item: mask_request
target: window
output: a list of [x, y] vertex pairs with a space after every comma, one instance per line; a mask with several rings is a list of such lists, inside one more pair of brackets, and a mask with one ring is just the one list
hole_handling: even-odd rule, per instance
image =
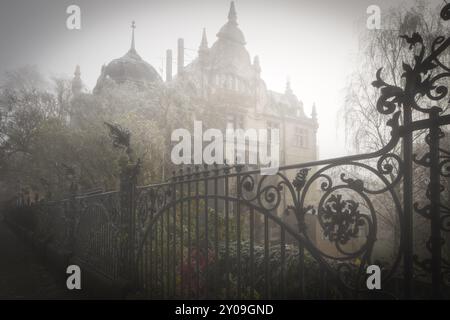
[[295, 129], [294, 136], [294, 140], [293, 142], [296, 147], [303, 148], [308, 148], [308, 130], [303, 128], [297, 127]]
[[227, 127], [230, 127], [234, 129], [244, 129], [242, 116], [236, 115], [227, 115]]
[[271, 146], [272, 130], [275, 129], [279, 130], [280, 128], [280, 127], [279, 123], [270, 121], [268, 121], [267, 124], [267, 130], [268, 128], [267, 137], [268, 146]]

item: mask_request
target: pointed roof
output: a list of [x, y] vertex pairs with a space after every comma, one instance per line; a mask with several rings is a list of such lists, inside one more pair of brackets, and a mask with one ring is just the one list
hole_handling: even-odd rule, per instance
[[208, 49], [208, 43], [206, 34], [206, 30], [207, 29], [203, 28], [202, 35], [201, 43], [199, 47], [199, 50], [203, 50]]
[[79, 94], [81, 91], [83, 87], [83, 84], [81, 79], [81, 75], [80, 66], [78, 65], [77, 64], [75, 70], [74, 74], [74, 78], [72, 80], [72, 93], [75, 94]]
[[314, 101], [312, 108], [312, 113], [311, 115], [313, 119], [317, 119], [317, 114], [316, 105]]
[[293, 95], [293, 92], [291, 86], [290, 78], [288, 77], [287, 79], [285, 93], [287, 95]]
[[238, 24], [237, 23], [237, 16], [235, 7], [234, 2], [233, 0], [230, 5], [230, 7], [228, 15], [228, 20], [232, 23]]
[[76, 66], [74, 74], [75, 78], [80, 78], [81, 74], [80, 67], [81, 66], [77, 65]]
[[238, 27], [236, 10], [233, 0], [230, 5], [228, 16], [228, 21], [220, 30], [217, 34], [218, 39], [225, 39], [242, 45], [246, 44], [245, 38], [242, 32]]
[[257, 54], [255, 57], [254, 55], [253, 66], [254, 67], [256, 72], [259, 73], [261, 72], [261, 69], [259, 57]]

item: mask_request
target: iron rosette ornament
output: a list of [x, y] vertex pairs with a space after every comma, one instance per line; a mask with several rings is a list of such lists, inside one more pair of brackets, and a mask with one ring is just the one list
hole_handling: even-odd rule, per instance
[[[256, 210], [268, 215], [272, 220], [286, 226], [290, 226], [285, 216], [294, 215], [296, 219], [297, 239], [327, 273], [347, 289], [364, 291], [365, 285], [364, 278], [366, 266], [373, 264], [373, 252], [377, 238], [379, 207], [380, 199], [393, 204], [390, 214], [393, 221], [399, 221], [401, 214], [401, 206], [395, 190], [402, 178], [403, 167], [401, 158], [391, 151], [398, 141], [398, 112], [389, 123], [392, 128], [392, 141], [382, 150], [376, 153], [353, 157], [347, 157], [327, 161], [316, 167], [281, 168], [275, 176], [260, 176], [256, 174], [243, 172], [240, 178], [241, 200], [253, 205]], [[383, 274], [385, 280], [393, 276], [400, 260], [401, 229], [398, 234], [392, 234], [391, 243], [399, 242], [392, 251], [389, 271]], [[315, 219], [319, 228], [314, 229], [310, 218]], [[376, 163], [371, 166], [367, 161]], [[355, 174], [361, 177], [356, 179]]]
[[[442, 58], [443, 54], [448, 54], [448, 50], [450, 45], [450, 39], [443, 36], [439, 36], [434, 39], [431, 44], [431, 48], [427, 49], [422, 36], [416, 32], [411, 35], [400, 35], [409, 45], [409, 49], [414, 52], [413, 63], [409, 64], [404, 61], [402, 66], [403, 70], [402, 78], [404, 84], [402, 87], [389, 84], [382, 79], [382, 67], [376, 72], [376, 80], [371, 84], [375, 87], [380, 89], [381, 95], [377, 102], [377, 110], [383, 114], [392, 114], [399, 108], [409, 107], [421, 113], [430, 113], [436, 107], [432, 104], [449, 97], [448, 96], [448, 88], [445, 84], [450, 75], [450, 66], [446, 65]], [[449, 3], [442, 8], [440, 16], [444, 20], [449, 20], [450, 10]]]
[[[349, 159], [328, 164], [315, 170], [309, 178], [305, 178], [304, 187], [298, 190], [298, 198], [299, 224], [304, 226], [303, 233], [306, 239], [327, 263], [327, 269], [349, 289], [356, 291], [365, 291], [366, 267], [373, 264], [382, 264], [384, 270], [382, 281], [386, 282], [396, 273], [401, 258], [402, 236], [401, 227], [392, 232], [380, 234], [380, 230], [386, 230], [385, 224], [387, 219], [391, 224], [398, 224], [402, 215], [402, 209], [399, 199], [398, 189], [403, 173], [403, 163], [399, 156], [393, 153], [387, 153], [377, 158], [369, 158], [356, 161]], [[377, 161], [375, 166], [369, 165], [366, 161]], [[310, 223], [304, 223], [307, 217]], [[317, 224], [310, 224], [313, 220]]]
[[[414, 211], [421, 224], [437, 225], [432, 221], [438, 219], [438, 229], [434, 228], [428, 240], [424, 241], [429, 257], [424, 253], [418, 253], [414, 255], [414, 263], [426, 273], [425, 278], [432, 274], [432, 256], [442, 255], [438, 251], [444, 248], [445, 240], [443, 234], [450, 232], [450, 221], [449, 188], [448, 179], [450, 175], [450, 151], [448, 147], [448, 129], [443, 131], [442, 127], [449, 124], [448, 114], [449, 98], [448, 86], [450, 75], [449, 57], [450, 38], [446, 36], [436, 36], [428, 49], [423, 38], [419, 33], [415, 32], [410, 35], [401, 35], [413, 53], [412, 63], [403, 63], [403, 87], [388, 84], [382, 78], [382, 68], [377, 71], [377, 80], [372, 84], [381, 90], [381, 95], [377, 103], [377, 108], [380, 113], [389, 114], [399, 109], [410, 118], [410, 124], [404, 128], [404, 134], [409, 135], [420, 130], [427, 132], [424, 138], [418, 139], [414, 145], [422, 155], [414, 154], [413, 159], [415, 172], [419, 174], [429, 172], [429, 177], [413, 187], [418, 190], [413, 205]], [[443, 255], [441, 261], [442, 276], [445, 284], [450, 285], [450, 263]], [[450, 4], [445, 4], [440, 13], [440, 18], [445, 21], [450, 20]], [[436, 186], [433, 191], [433, 179]], [[439, 273], [436, 267], [433, 273]], [[432, 238], [437, 239], [432, 245]], [[435, 167], [438, 172], [433, 173]], [[435, 214], [433, 219], [433, 205]]]

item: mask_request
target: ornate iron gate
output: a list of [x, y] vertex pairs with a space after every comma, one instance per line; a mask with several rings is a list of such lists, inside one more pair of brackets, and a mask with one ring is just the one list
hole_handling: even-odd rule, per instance
[[[138, 188], [136, 193], [135, 224], [136, 283], [148, 297], [165, 298], [260, 298], [368, 297], [377, 293], [380, 297], [421, 298], [419, 291], [435, 298], [449, 297], [450, 268], [449, 253], [450, 210], [449, 203], [450, 152], [448, 134], [444, 126], [450, 124], [450, 116], [436, 106], [436, 102], [448, 99], [448, 89], [441, 81], [449, 80], [450, 68], [439, 58], [450, 45], [450, 38], [437, 37], [428, 50], [418, 33], [403, 37], [415, 53], [413, 64], [404, 64], [403, 87], [394, 86], [383, 81], [381, 68], [373, 85], [382, 91], [377, 103], [378, 112], [390, 116], [391, 139], [386, 146], [377, 152], [282, 167], [276, 177], [262, 176], [259, 170], [247, 170], [241, 166], [224, 166], [184, 168], [167, 183]], [[374, 263], [382, 267], [382, 291], [368, 291], [366, 284], [366, 268]], [[421, 181], [425, 188], [417, 188], [414, 179], [417, 172], [425, 173], [429, 181]], [[413, 133], [425, 132], [424, 141], [413, 144]], [[414, 237], [424, 240], [425, 252], [414, 245]], [[450, 5], [446, 5], [441, 14], [442, 19], [449, 20]], [[390, 229], [382, 224], [381, 217], [391, 219]], [[400, 145], [400, 154], [393, 151]], [[423, 153], [416, 155], [414, 147]]]
[[[440, 57], [450, 46], [450, 38], [441, 36], [436, 38], [427, 50], [419, 33], [403, 37], [414, 53], [413, 64], [404, 63], [403, 87], [393, 86], [382, 80], [382, 69], [378, 71], [373, 85], [382, 91], [377, 103], [378, 112], [387, 116], [392, 138], [381, 150], [371, 153], [281, 167], [277, 175], [267, 176], [241, 166], [185, 167], [166, 183], [141, 187], [136, 186], [139, 163], [126, 167], [122, 173], [120, 191], [78, 196], [58, 202], [45, 202], [35, 214], [34, 236], [44, 244], [51, 242], [59, 249], [69, 251], [83, 266], [90, 267], [111, 279], [128, 279], [137, 291], [149, 298], [358, 298], [390, 297], [405, 298], [450, 298], [450, 139], [449, 135], [450, 115], [435, 105], [439, 102], [448, 105], [448, 83], [450, 68]], [[368, 290], [366, 285], [367, 267], [374, 264], [382, 268], [381, 290]], [[441, 13], [441, 19], [450, 20], [450, 4], [446, 4]], [[421, 140], [413, 143], [413, 134], [423, 133]]]

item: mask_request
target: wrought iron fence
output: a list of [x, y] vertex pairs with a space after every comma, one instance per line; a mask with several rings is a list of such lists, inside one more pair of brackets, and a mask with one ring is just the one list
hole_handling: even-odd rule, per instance
[[114, 279], [119, 279], [121, 270], [120, 266], [122, 254], [121, 253], [122, 248], [121, 245], [123, 235], [120, 228], [120, 201], [118, 192], [110, 192], [81, 197], [74, 198], [76, 205], [74, 209], [76, 213], [74, 221], [74, 243], [73, 252], [76, 263], [89, 266], [105, 276]]
[[[239, 166], [185, 167], [164, 184], [136, 187], [139, 165], [131, 165], [123, 171], [120, 191], [72, 198], [57, 204], [46, 204], [41, 211], [37, 229], [40, 234], [55, 234], [55, 239], [72, 247], [73, 256], [83, 265], [91, 267], [113, 279], [120, 277], [130, 280], [133, 288], [143, 297], [154, 298], [358, 298], [382, 297], [413, 298], [424, 297], [449, 298], [450, 270], [450, 208], [449, 204], [450, 170], [449, 115], [435, 105], [439, 101], [448, 103], [448, 88], [443, 84], [450, 77], [450, 68], [439, 58], [450, 47], [450, 38], [442, 36], [436, 38], [430, 48], [426, 48], [420, 35], [403, 36], [414, 56], [412, 64], [404, 63], [403, 87], [391, 85], [382, 80], [382, 68], [378, 71], [373, 85], [381, 90], [376, 110], [390, 118], [387, 123], [391, 131], [391, 139], [381, 150], [371, 153], [285, 166], [274, 176], [264, 176], [258, 171]], [[382, 290], [370, 291], [366, 285], [366, 267], [377, 263], [382, 269]], [[423, 141], [413, 144], [413, 133], [424, 131]], [[441, 19], [449, 20], [450, 5], [446, 5], [441, 12]], [[423, 242], [423, 250], [413, 243], [418, 239]], [[414, 181], [417, 172], [421, 173], [419, 186]], [[57, 207], [58, 214], [52, 214], [51, 206]]]

